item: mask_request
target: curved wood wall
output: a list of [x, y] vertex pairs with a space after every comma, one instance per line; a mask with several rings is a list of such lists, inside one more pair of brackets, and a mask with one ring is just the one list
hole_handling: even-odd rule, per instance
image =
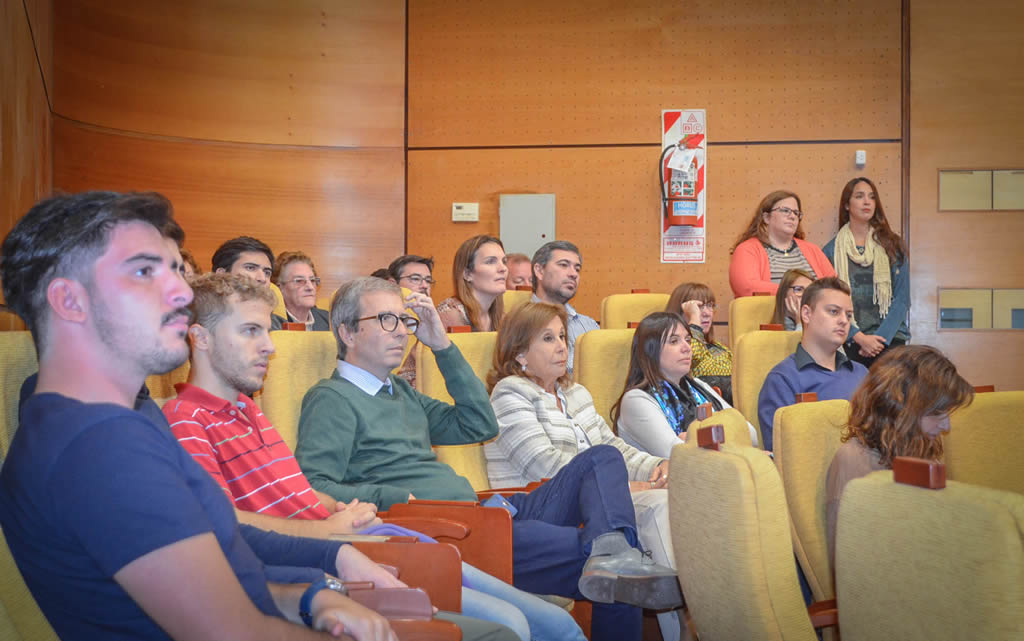
[[[471, 235], [498, 232], [498, 193], [555, 192], [557, 205], [557, 235], [580, 245], [586, 266], [576, 305], [596, 318], [601, 297], [639, 287], [665, 292], [686, 279], [711, 284], [719, 300], [718, 320], [725, 320], [731, 295], [727, 279], [730, 248], [766, 192], [790, 187], [802, 196], [809, 238], [822, 245], [835, 233], [838, 195], [846, 180], [865, 173], [878, 181], [892, 218], [898, 221], [901, 189], [901, 9], [899, 0], [872, 0], [861, 3], [809, 3], [799, 0], [696, 3], [528, 0], [507, 4], [420, 0], [409, 7], [408, 249], [435, 257], [438, 265], [436, 299], [452, 293], [450, 262], [457, 244]], [[660, 110], [666, 108], [708, 109], [708, 263], [664, 266], [659, 259], [659, 186], [656, 179], [660, 144]], [[451, 223], [452, 201], [480, 202], [480, 223]], [[860, 171], [853, 164], [855, 149], [868, 150], [868, 166]]]
[[187, 235], [187, 244], [205, 270], [216, 247], [226, 239], [247, 233], [268, 243], [275, 252], [300, 249], [312, 255], [324, 280], [321, 295], [326, 296], [344, 280], [384, 265], [404, 249], [404, 118], [405, 6], [400, 0], [351, 0], [341, 3], [209, 0], [168, 3], [157, 0], [57, 0], [54, 15], [54, 183], [67, 191], [101, 188], [163, 191], [173, 200]]

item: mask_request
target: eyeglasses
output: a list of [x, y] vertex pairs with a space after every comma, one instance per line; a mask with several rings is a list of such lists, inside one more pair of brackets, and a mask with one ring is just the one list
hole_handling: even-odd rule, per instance
[[777, 207], [770, 210], [773, 212], [777, 211], [785, 215], [791, 215], [795, 216], [799, 220], [801, 220], [803, 216], [803, 212], [796, 210], [791, 209], [787, 207]]
[[424, 276], [417, 274], [401, 276], [398, 280], [408, 279], [415, 286], [419, 286], [425, 283], [428, 285], [432, 285], [437, 282], [429, 276]]
[[387, 332], [394, 332], [397, 328], [399, 321], [403, 322], [409, 333], [415, 334], [419, 325], [419, 320], [411, 316], [399, 316], [390, 312], [382, 312], [376, 315], [357, 319], [357, 322], [374, 319], [378, 320], [382, 329]]
[[297, 287], [305, 287], [307, 283], [311, 283], [315, 287], [319, 287], [321, 283], [321, 279], [318, 277], [309, 278], [301, 277], [296, 277], [284, 282], [294, 285]]
[[715, 303], [703, 303], [700, 305], [700, 309], [709, 311], [713, 313], [715, 311], [716, 307]]
[[795, 286], [791, 286], [790, 291], [791, 291], [797, 294], [801, 294], [805, 291], [805, 286], [793, 285]]

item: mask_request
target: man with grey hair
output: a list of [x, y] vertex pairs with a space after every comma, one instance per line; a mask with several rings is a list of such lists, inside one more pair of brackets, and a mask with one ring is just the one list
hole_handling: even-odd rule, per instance
[[580, 313], [567, 302], [575, 296], [578, 289], [582, 262], [580, 251], [573, 243], [566, 241], [551, 241], [539, 248], [535, 253], [531, 262], [532, 272], [533, 302], [544, 302], [561, 306], [565, 309], [568, 318], [567, 329], [567, 341], [568, 353], [567, 370], [571, 374], [573, 370], [575, 344], [580, 335], [599, 328], [599, 324], [592, 318]]
[[[342, 285], [332, 299], [331, 314], [340, 360], [329, 378], [316, 383], [303, 398], [295, 456], [313, 487], [339, 501], [371, 501], [383, 509], [414, 499], [476, 501], [476, 494], [468, 481], [437, 460], [430, 446], [482, 442], [497, 436], [498, 428], [486, 389], [446, 333], [429, 296], [413, 291], [403, 300], [396, 284], [373, 278], [360, 278]], [[645, 561], [639, 552], [636, 525], [622, 453], [610, 446], [598, 445], [581, 452], [538, 490], [508, 497], [513, 513], [513, 585], [525, 591], [596, 600], [593, 623], [605, 639], [630, 638], [641, 627], [639, 606], [661, 609], [679, 606], [678, 584], [672, 570]], [[432, 351], [455, 405], [447, 404], [419, 393], [391, 372], [399, 365], [410, 332]], [[564, 633], [540, 638], [568, 638]]]

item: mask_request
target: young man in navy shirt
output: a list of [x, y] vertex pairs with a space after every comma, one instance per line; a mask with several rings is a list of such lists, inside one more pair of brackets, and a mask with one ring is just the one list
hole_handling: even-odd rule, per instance
[[[177, 243], [164, 232], [174, 226], [170, 203], [157, 194], [86, 193], [43, 200], [18, 222], [3, 243], [0, 270], [6, 301], [27, 323], [36, 345], [40, 367], [34, 393], [20, 407], [20, 425], [0, 474], [0, 523], [21, 573], [51, 625], [61, 638], [146, 639], [313, 639], [346, 633], [360, 640], [395, 638], [386, 620], [329, 588], [322, 572], [334, 571], [347, 580], [370, 580], [383, 587], [400, 583], [350, 546], [251, 531], [245, 538], [222, 491], [177, 443], [165, 425], [133, 409], [147, 375], [170, 371], [185, 361], [191, 290], [182, 277]], [[268, 576], [286, 577], [288, 568], [263, 566], [295, 566], [293, 574], [320, 575], [313, 585], [269, 582]]]
[[775, 366], [767, 375], [759, 396], [758, 415], [765, 450], [771, 451], [773, 446], [773, 419], [777, 409], [795, 403], [797, 393], [815, 392], [820, 400], [849, 399], [868, 371], [863, 365], [849, 359], [839, 350], [847, 339], [853, 317], [853, 307], [848, 284], [835, 277], [827, 277], [818, 280], [807, 287], [802, 297], [800, 312], [803, 331], [801, 341], [794, 353]]

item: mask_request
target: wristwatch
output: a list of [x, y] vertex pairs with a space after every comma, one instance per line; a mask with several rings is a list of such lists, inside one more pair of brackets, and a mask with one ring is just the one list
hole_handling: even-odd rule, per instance
[[322, 590], [327, 589], [346, 595], [347, 590], [344, 584], [332, 576], [326, 575], [323, 578], [311, 584], [305, 591], [300, 599], [299, 608], [299, 614], [303, 622], [309, 627], [313, 627], [312, 606], [312, 601], [315, 595]]

